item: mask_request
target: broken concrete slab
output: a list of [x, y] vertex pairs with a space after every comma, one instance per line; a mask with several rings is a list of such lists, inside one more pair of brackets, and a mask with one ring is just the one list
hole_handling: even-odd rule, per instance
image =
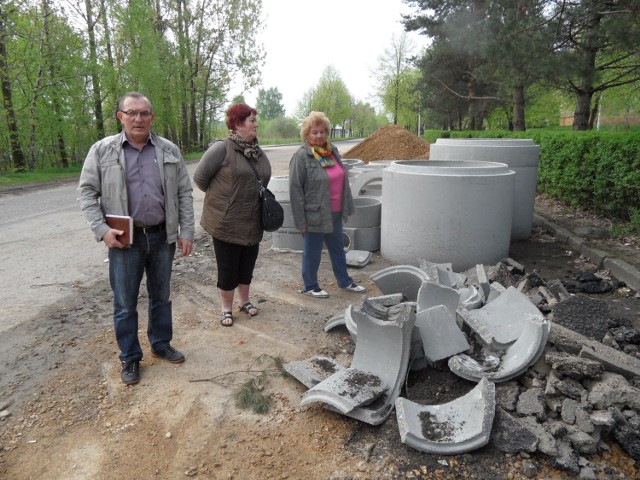
[[452, 263], [434, 263], [424, 259], [418, 259], [418, 266], [423, 270], [428, 273], [431, 280], [433, 282], [450, 287], [461, 288], [466, 285], [467, 277], [466, 273], [458, 273], [453, 271]]
[[465, 336], [456, 323], [456, 318], [452, 310], [444, 305], [437, 305], [425, 310], [420, 311], [416, 313], [416, 326], [419, 330], [421, 337], [424, 354], [427, 359], [432, 363], [468, 350], [470, 346]]
[[410, 265], [398, 265], [383, 269], [375, 273], [370, 277], [383, 294], [403, 293], [408, 301], [416, 301], [419, 290], [423, 282], [429, 280], [427, 273], [423, 270], [417, 267]]
[[621, 375], [609, 372], [602, 373], [602, 378], [593, 382], [589, 394], [589, 402], [594, 405], [597, 409], [606, 409], [614, 406], [620, 408], [630, 408], [634, 410], [640, 410], [640, 389], [634, 387]]
[[346, 368], [338, 371], [305, 392], [302, 397], [300, 407], [315, 402], [322, 402], [345, 414], [349, 413], [354, 409], [371, 403], [389, 388], [377, 375], [355, 368]]
[[308, 388], [313, 387], [338, 371], [344, 369], [344, 367], [331, 358], [315, 356], [308, 359], [289, 362], [283, 365], [284, 370], [299, 381]]
[[377, 425], [385, 421], [391, 413], [396, 399], [404, 382], [408, 369], [411, 340], [415, 322], [415, 312], [413, 306], [406, 304], [401, 304], [387, 321], [376, 319], [354, 309], [352, 313], [358, 328], [358, 337], [351, 367], [371, 373], [379, 377], [384, 384], [390, 387], [388, 391], [376, 401], [370, 405], [353, 409], [347, 415], [351, 417], [373, 425]]
[[431, 282], [424, 282], [419, 289], [416, 302], [416, 307], [417, 313], [439, 305], [443, 305], [454, 315], [460, 303], [460, 292], [453, 288], [443, 285]]
[[554, 327], [549, 336], [549, 341], [557, 346], [560, 345], [568, 346], [568, 348], [580, 348], [579, 352], [579, 356], [597, 361], [604, 365], [605, 369], [610, 372], [618, 373], [629, 379], [640, 375], [640, 360], [634, 357], [590, 339], [570, 329], [554, 323]]
[[460, 313], [465, 322], [478, 336], [483, 343], [495, 350], [505, 349], [519, 338], [525, 325], [525, 321], [529, 319], [536, 319], [543, 320], [544, 316], [531, 302], [528, 297], [514, 287], [509, 287], [506, 291], [493, 301], [485, 304], [482, 308]]
[[467, 394], [448, 403], [440, 405], [420, 405], [405, 398], [399, 397], [395, 403], [399, 429], [402, 442], [417, 450], [425, 452], [451, 455], [465, 453], [481, 447], [487, 444], [489, 440], [495, 411], [495, 384], [484, 379]]
[[507, 381], [524, 373], [530, 366], [534, 364], [544, 351], [551, 326], [549, 322], [543, 317], [534, 316], [525, 319], [523, 328], [518, 339], [508, 347], [505, 353], [500, 360], [499, 366], [494, 370], [485, 371], [479, 368], [470, 368], [467, 361], [462, 361], [457, 355], [450, 358], [448, 362], [449, 368], [457, 375], [468, 380], [475, 381], [485, 378], [495, 383]]
[[504, 453], [534, 452], [537, 448], [538, 442], [537, 436], [530, 430], [502, 408], [496, 408], [491, 438], [491, 443], [497, 448]]

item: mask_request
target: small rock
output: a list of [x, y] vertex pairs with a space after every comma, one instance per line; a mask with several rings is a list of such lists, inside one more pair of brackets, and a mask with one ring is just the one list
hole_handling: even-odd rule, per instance
[[522, 473], [528, 478], [536, 478], [538, 471], [537, 467], [536, 466], [532, 461], [528, 460], [523, 460], [521, 468]]

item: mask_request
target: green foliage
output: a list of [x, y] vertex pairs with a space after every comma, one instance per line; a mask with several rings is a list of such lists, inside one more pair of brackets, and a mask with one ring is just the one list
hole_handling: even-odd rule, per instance
[[265, 414], [269, 412], [270, 407], [272, 400], [271, 396], [263, 393], [267, 379], [267, 376], [264, 372], [256, 378], [248, 379], [234, 395], [236, 407], [243, 409], [250, 409], [257, 414]]
[[261, 141], [284, 139], [296, 139], [296, 141], [300, 141], [299, 134], [299, 129], [296, 123], [293, 119], [282, 116], [266, 121], [260, 121], [259, 137]]
[[266, 90], [264, 89], [259, 89], [256, 103], [256, 107], [258, 114], [260, 120], [271, 120], [280, 117], [284, 117], [285, 111], [282, 101], [282, 95], [277, 88], [272, 87]]

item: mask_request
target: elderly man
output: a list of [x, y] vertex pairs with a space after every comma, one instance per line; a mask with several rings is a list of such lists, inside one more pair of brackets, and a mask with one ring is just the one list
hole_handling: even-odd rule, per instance
[[[170, 344], [173, 334], [170, 289], [171, 270], [177, 243], [184, 257], [191, 253], [194, 233], [194, 220], [192, 188], [187, 169], [178, 147], [165, 139], [150, 132], [154, 116], [152, 106], [148, 98], [138, 92], [128, 92], [119, 101], [117, 117], [125, 130], [119, 134], [107, 137], [95, 143], [88, 152], [81, 174], [78, 189], [81, 208], [97, 240], [103, 242], [109, 250], [109, 278], [114, 297], [114, 327], [122, 364], [121, 379], [127, 385], [138, 383], [140, 379], [139, 364], [144, 355], [138, 339], [138, 321], [137, 302], [141, 281], [145, 272], [148, 297], [148, 324], [147, 333], [152, 355], [174, 363], [182, 363], [186, 358]], [[109, 226], [106, 222], [106, 214], [132, 217], [134, 225], [132, 244], [124, 245], [117, 239], [124, 231]]]

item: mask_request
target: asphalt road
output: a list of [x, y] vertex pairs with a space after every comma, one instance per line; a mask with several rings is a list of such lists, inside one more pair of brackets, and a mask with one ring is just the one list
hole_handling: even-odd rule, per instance
[[[92, 284], [96, 281], [106, 281], [108, 272], [106, 260], [107, 252], [102, 242], [96, 242], [79, 208], [75, 181], [63, 184], [0, 192], [0, 333], [37, 315], [40, 310], [72, 293], [74, 286]], [[272, 164], [273, 175], [287, 175], [289, 160], [299, 144], [264, 148]], [[204, 194], [194, 187], [194, 203], [196, 222], [198, 228]], [[358, 143], [358, 141], [335, 142], [342, 153]], [[189, 162], [188, 167], [192, 175], [197, 162]]]

